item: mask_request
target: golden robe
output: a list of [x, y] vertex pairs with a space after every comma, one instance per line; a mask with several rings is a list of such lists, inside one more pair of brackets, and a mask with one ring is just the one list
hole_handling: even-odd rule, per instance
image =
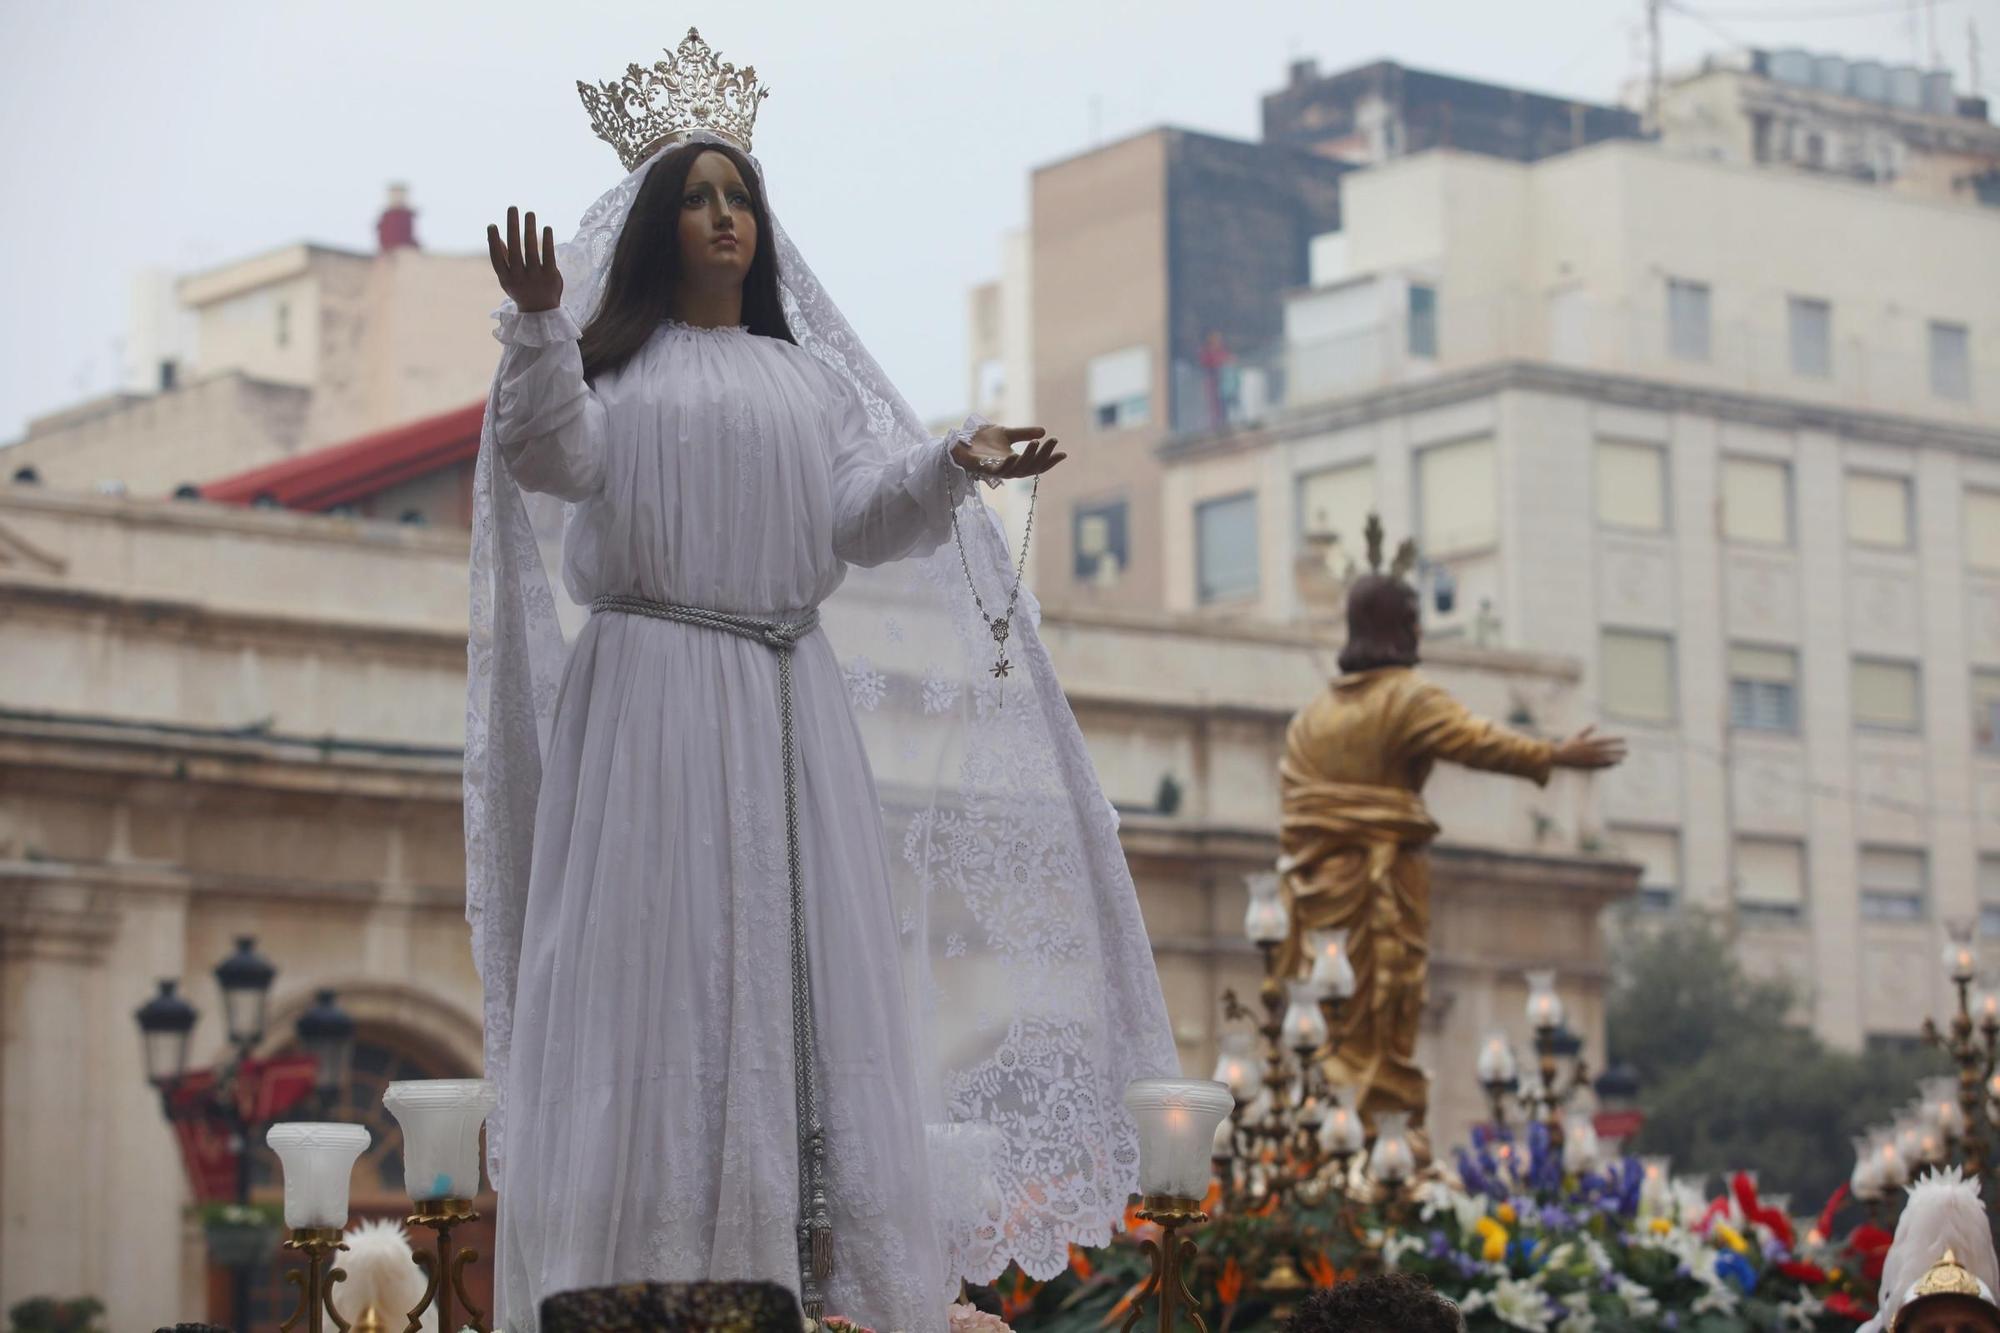
[[1280, 959], [1288, 976], [1303, 966], [1303, 931], [1345, 928], [1357, 986], [1334, 1031], [1335, 1049], [1328, 1071], [1337, 1083], [1354, 1088], [1370, 1123], [1380, 1111], [1408, 1111], [1413, 1126], [1422, 1125], [1428, 1082], [1414, 1060], [1427, 980], [1429, 897], [1427, 845], [1439, 832], [1419, 795], [1437, 759], [1547, 782], [1554, 747], [1473, 715], [1447, 693], [1408, 668], [1384, 668], [1342, 676], [1297, 714], [1288, 727], [1281, 777], [1281, 881], [1293, 928]]

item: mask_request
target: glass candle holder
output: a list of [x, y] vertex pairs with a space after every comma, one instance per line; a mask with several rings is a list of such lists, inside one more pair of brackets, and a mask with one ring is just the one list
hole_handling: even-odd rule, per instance
[[1318, 1004], [1321, 991], [1310, 981], [1294, 980], [1288, 983], [1289, 1003], [1282, 1020], [1281, 1040], [1285, 1046], [1293, 1050], [1315, 1051], [1325, 1044], [1328, 1036], [1327, 1024]]
[[1345, 928], [1307, 932], [1305, 940], [1311, 963], [1309, 978], [1320, 995], [1330, 999], [1345, 1000], [1352, 997], [1356, 989], [1356, 976], [1346, 949], [1349, 933]]
[[1565, 1006], [1555, 988], [1555, 971], [1551, 969], [1529, 970], [1525, 974], [1529, 990], [1526, 1012], [1529, 1025], [1538, 1030], [1561, 1028], [1566, 1018]]
[[1506, 1035], [1497, 1031], [1488, 1035], [1482, 1044], [1477, 1060], [1477, 1075], [1482, 1084], [1490, 1086], [1510, 1084], [1518, 1079], [1518, 1062]]
[[1239, 1032], [1223, 1034], [1219, 1043], [1220, 1051], [1214, 1073], [1214, 1080], [1227, 1086], [1237, 1101], [1247, 1101], [1254, 1097], [1260, 1082], [1252, 1034]]
[[349, 1220], [350, 1183], [355, 1162], [373, 1141], [368, 1129], [358, 1124], [323, 1122], [289, 1122], [271, 1126], [265, 1140], [279, 1158], [283, 1175], [285, 1224], [291, 1229], [344, 1228]]
[[384, 1093], [383, 1104], [396, 1118], [403, 1131], [406, 1187], [412, 1200], [420, 1203], [448, 1199], [471, 1199], [478, 1194], [480, 1180], [479, 1129], [498, 1101], [497, 1090], [485, 1080], [421, 1080], [391, 1083]]
[[1329, 1156], [1357, 1154], [1361, 1151], [1365, 1143], [1365, 1129], [1360, 1117], [1351, 1105], [1352, 1094], [1345, 1089], [1338, 1089], [1332, 1094], [1319, 1130], [1319, 1144]]
[[1383, 1112], [1378, 1115], [1376, 1141], [1369, 1159], [1368, 1169], [1371, 1177], [1381, 1184], [1395, 1186], [1408, 1179], [1415, 1171], [1414, 1154], [1408, 1139], [1408, 1114], [1403, 1112]]
[[1280, 891], [1278, 876], [1270, 871], [1247, 875], [1245, 881], [1250, 894], [1244, 924], [1245, 935], [1255, 945], [1275, 945], [1285, 940], [1289, 932], [1289, 919]]
[[1947, 938], [1943, 951], [1943, 961], [1952, 980], [1959, 983], [1969, 983], [1976, 976], [1978, 964], [1976, 946], [1974, 940], [1974, 922], [1950, 921], [1945, 923]]
[[1235, 1106], [1227, 1086], [1210, 1080], [1140, 1079], [1127, 1084], [1122, 1101], [1138, 1127], [1140, 1156], [1139, 1173], [1141, 1194], [1200, 1200], [1206, 1195], [1211, 1175], [1210, 1155], [1217, 1126]]
[[1919, 1085], [1925, 1116], [1938, 1133], [1949, 1141], [1964, 1137], [1966, 1121], [1959, 1099], [1957, 1076], [1942, 1075], [1921, 1080]]

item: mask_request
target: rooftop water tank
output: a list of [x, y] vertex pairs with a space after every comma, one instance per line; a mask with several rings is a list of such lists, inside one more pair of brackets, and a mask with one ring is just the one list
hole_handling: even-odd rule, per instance
[[1882, 62], [1871, 60], [1860, 60], [1851, 63], [1849, 70], [1849, 90], [1854, 97], [1880, 103], [1888, 100], [1888, 69]]
[[1892, 105], [1909, 110], [1920, 110], [1923, 103], [1923, 72], [1913, 66], [1895, 66], [1888, 71], [1889, 89], [1889, 100]]
[[1793, 85], [1808, 86], [1813, 82], [1813, 58], [1809, 52], [1795, 47], [1770, 52], [1767, 59], [1768, 76], [1776, 81]]
[[1848, 62], [1842, 57], [1831, 55], [1815, 57], [1813, 62], [1814, 74], [1814, 86], [1821, 91], [1844, 95], [1848, 90]]
[[1925, 74], [1923, 80], [1923, 111], [1933, 115], [1946, 116], [1953, 115], [1955, 108], [1955, 97], [1952, 86], [1952, 74], [1947, 70], [1936, 70]]

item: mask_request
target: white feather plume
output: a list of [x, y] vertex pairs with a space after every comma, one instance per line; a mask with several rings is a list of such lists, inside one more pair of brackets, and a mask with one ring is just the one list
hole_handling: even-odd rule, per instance
[[1961, 1265], [1986, 1285], [1989, 1291], [2000, 1292], [2000, 1272], [1978, 1179], [1965, 1179], [1957, 1165], [1930, 1170], [1909, 1187], [1908, 1197], [1884, 1264], [1876, 1318], [1861, 1333], [1887, 1328], [1911, 1287], [1950, 1249]]
[[[428, 1280], [417, 1265], [403, 1225], [393, 1220], [382, 1219], [361, 1222], [343, 1236], [348, 1248], [338, 1254], [337, 1265], [346, 1271], [347, 1279], [332, 1288], [334, 1305], [344, 1319], [354, 1323], [370, 1305], [382, 1314], [385, 1328], [401, 1331], [409, 1313], [423, 1298]], [[436, 1310], [426, 1311], [422, 1327], [428, 1333], [436, 1331]]]

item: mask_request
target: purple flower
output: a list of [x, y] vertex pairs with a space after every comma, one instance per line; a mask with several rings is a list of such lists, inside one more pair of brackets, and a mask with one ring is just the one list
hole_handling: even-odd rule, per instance
[[1542, 1207], [1539, 1211], [1539, 1224], [1543, 1230], [1553, 1232], [1567, 1231], [1573, 1225], [1571, 1215], [1561, 1207], [1552, 1204]]
[[1445, 1233], [1441, 1230], [1433, 1230], [1429, 1234], [1427, 1251], [1430, 1258], [1437, 1259], [1443, 1258], [1449, 1251], [1450, 1247]]
[[1680, 1323], [1678, 1312], [1666, 1311], [1661, 1316], [1661, 1328], [1671, 1331], [1678, 1330]]

